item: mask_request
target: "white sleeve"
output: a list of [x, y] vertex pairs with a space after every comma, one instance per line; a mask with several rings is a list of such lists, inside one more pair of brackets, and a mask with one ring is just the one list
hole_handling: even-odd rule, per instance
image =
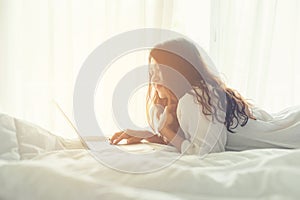
[[151, 125], [156, 135], [157, 134], [158, 134], [161, 128], [163, 121], [162, 123], [161, 117], [164, 111], [163, 107], [157, 104], [156, 105], [152, 105], [150, 108], [150, 115]]
[[194, 154], [203, 156], [211, 152], [224, 151], [226, 138], [226, 131], [223, 130], [224, 126], [225, 125], [221, 124], [211, 123], [210, 116], [205, 116], [202, 112], [201, 105], [194, 101], [194, 96], [191, 94], [186, 94], [179, 100], [177, 108], [177, 116], [180, 126], [184, 133], [185, 139], [181, 146], [181, 152], [187, 154]]

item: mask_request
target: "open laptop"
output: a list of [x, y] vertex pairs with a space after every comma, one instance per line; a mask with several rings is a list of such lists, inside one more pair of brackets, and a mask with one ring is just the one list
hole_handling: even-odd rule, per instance
[[[103, 149], [103, 143], [102, 144], [99, 142], [107, 142], [108, 144], [110, 139], [108, 137], [100, 136], [87, 136], [83, 138], [80, 134], [78, 130], [67, 115], [66, 114], [58, 103], [54, 100], [53, 101], [53, 102], [57, 108], [67, 121], [69, 124], [74, 130], [78, 136], [81, 142], [86, 149], [93, 150], [99, 150]], [[125, 150], [133, 153], [134, 152], [139, 152], [141, 153], [146, 152], [153, 151], [156, 149], [152, 147], [155, 146], [159, 145], [157, 144], [152, 144], [152, 146], [151, 146], [148, 144], [134, 144], [130, 145], [125, 145], [126, 149], [123, 150]], [[123, 144], [119, 144], [118, 146], [122, 148]]]
[[66, 114], [58, 103], [54, 100], [53, 101], [53, 102], [56, 107], [60, 112], [69, 124], [74, 130], [75, 132], [78, 136], [81, 142], [86, 149], [90, 149], [89, 145], [91, 145], [87, 143], [87, 141], [94, 142], [92, 143], [102, 141], [108, 142], [109, 138], [104, 137], [100, 136], [88, 136], [84, 139], [80, 134], [78, 130], [75, 125], [74, 125], [70, 119]]

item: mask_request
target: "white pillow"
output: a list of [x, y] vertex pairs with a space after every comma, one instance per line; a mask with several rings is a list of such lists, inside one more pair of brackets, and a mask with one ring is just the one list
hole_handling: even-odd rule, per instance
[[26, 121], [18, 119], [15, 119], [16, 135], [18, 140], [19, 148], [19, 152], [21, 159], [29, 159], [35, 156], [45, 152], [60, 150], [73, 149], [80, 149], [84, 148], [79, 139], [69, 139], [58, 136], [36, 125]]
[[17, 142], [16, 132], [15, 121], [13, 117], [4, 114], [0, 114], [0, 159], [9, 160], [19, 160], [20, 158], [18, 146], [18, 140]]
[[45, 152], [52, 151], [70, 149], [80, 149], [84, 148], [80, 140], [78, 139], [69, 139], [60, 137], [51, 133], [35, 124], [0, 113], [0, 159], [11, 160], [29, 159], [35, 156]]
[[52, 134], [48, 131], [36, 125], [23, 120], [17, 119], [15, 119], [16, 134], [18, 141], [19, 147], [19, 151], [21, 158], [22, 159], [34, 156], [41, 153], [49, 151], [58, 150], [64, 149], [63, 146], [59, 140], [58, 138], [59, 137]]

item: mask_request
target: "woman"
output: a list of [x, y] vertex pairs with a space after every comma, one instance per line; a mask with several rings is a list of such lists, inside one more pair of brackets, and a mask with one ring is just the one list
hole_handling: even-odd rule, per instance
[[[208, 64], [210, 61], [207, 55], [203, 52], [199, 53], [198, 49], [190, 42], [184, 39], [177, 39], [165, 42], [154, 47], [151, 51], [149, 57], [149, 82], [146, 107], [148, 121], [153, 130], [152, 132], [146, 131], [142, 131], [128, 130], [115, 133], [111, 139], [111, 144], [117, 144], [123, 139], [127, 139], [127, 144], [137, 143], [144, 139], [150, 142], [174, 145], [178, 151], [183, 153], [203, 155], [213, 152], [221, 152], [225, 150], [225, 145], [227, 150], [243, 150], [255, 148], [300, 148], [300, 114], [299, 110], [292, 113], [286, 110], [273, 116], [258, 108], [256, 108], [248, 102], [236, 91], [227, 87]], [[288, 114], [283, 118], [283, 114]]]

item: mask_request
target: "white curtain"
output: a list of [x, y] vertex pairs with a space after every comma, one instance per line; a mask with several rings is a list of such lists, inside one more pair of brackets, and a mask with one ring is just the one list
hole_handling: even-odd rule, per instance
[[[298, 12], [300, 8], [297, 0], [245, 0], [241, 1], [237, 0], [187, 0], [101, 0], [0, 0], [0, 112], [9, 114], [38, 124], [58, 134], [73, 137], [74, 132], [63, 117], [51, 102], [53, 98], [59, 103], [68, 115], [72, 118], [72, 107], [74, 83], [78, 72], [83, 62], [92, 51], [105, 40], [119, 33], [134, 29], [148, 27], [172, 29], [186, 35], [201, 45], [212, 57], [220, 71], [227, 77], [228, 84], [238, 90], [245, 96], [252, 99], [259, 105], [272, 111], [276, 111], [288, 106], [298, 104], [300, 98], [297, 92], [299, 85], [299, 46], [299, 32], [300, 22]], [[146, 62], [147, 52], [140, 52], [140, 54], [130, 55], [121, 59], [111, 67], [116, 70], [103, 79], [104, 90], [100, 90], [96, 99], [99, 107], [103, 106], [101, 98], [101, 93], [111, 94], [112, 85], [116, 83], [121, 76], [116, 74], [117, 69], [128, 70], [133, 67]], [[96, 110], [102, 128], [110, 134], [117, 130], [112, 118], [110, 108], [105, 107], [102, 111]], [[140, 112], [144, 102], [133, 104], [131, 116], [141, 124], [144, 118], [144, 113]], [[138, 99], [143, 100], [144, 91], [137, 95]], [[111, 99], [106, 99], [107, 104]]]
[[300, 33], [300, 2], [296, 0], [212, 0], [211, 39], [210, 53], [219, 69], [223, 74], [228, 85], [236, 89], [246, 97], [259, 106], [270, 112], [276, 112], [293, 105], [299, 105], [300, 101], [300, 41], [299, 37]]
[[[188, 9], [192, 8], [192, 5], [204, 3], [192, 0], [187, 6], [183, 1], [161, 0], [109, 0], [105, 1], [93, 0], [86, 1], [81, 0], [0, 0], [0, 106], [0, 112], [33, 122], [55, 133], [69, 137], [73, 137], [75, 133], [52, 102], [53, 99], [57, 101], [68, 115], [72, 119], [72, 105], [73, 89], [76, 76], [83, 62], [92, 51], [105, 40], [119, 33], [134, 29], [148, 27], [173, 29], [185, 33], [186, 28], [191, 33], [199, 28], [201, 23], [205, 21], [205, 26], [208, 26], [209, 8], [209, 2], [206, 1], [202, 14], [194, 13], [194, 17], [205, 18], [197, 20], [198, 24], [195, 28], [190, 20], [193, 16], [189, 15]], [[103, 106], [98, 98], [99, 105], [105, 109], [98, 112], [103, 128], [111, 134], [117, 130], [112, 118], [110, 109]], [[114, 64], [117, 66], [128, 68], [141, 63], [146, 64], [146, 51], [138, 59], [136, 55], [130, 56]], [[110, 89], [113, 83], [117, 81], [118, 77], [114, 72], [106, 77], [107, 83], [104, 79], [104, 86], [106, 93], [111, 94]], [[207, 29], [203, 32], [202, 43], [208, 46], [209, 28], [205, 27]], [[142, 104], [140, 103], [133, 106], [134, 116], [141, 116], [140, 112]], [[190, 22], [186, 23], [182, 15], [186, 16]], [[139, 94], [138, 99], [145, 99]]]

